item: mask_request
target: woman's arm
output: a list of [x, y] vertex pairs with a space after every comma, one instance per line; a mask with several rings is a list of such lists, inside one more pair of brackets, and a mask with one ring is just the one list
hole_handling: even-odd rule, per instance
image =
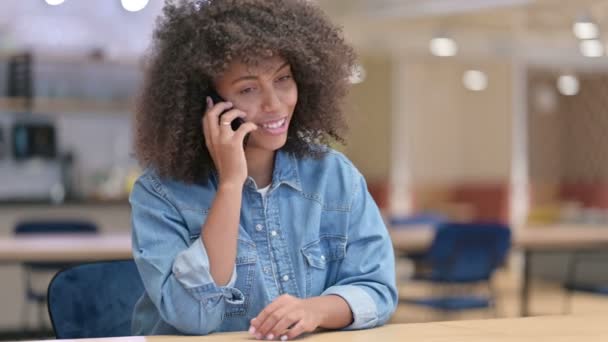
[[133, 240], [133, 255], [148, 296], [164, 321], [184, 333], [205, 335], [218, 329], [222, 321], [227, 303], [240, 304], [244, 302], [244, 295], [237, 289], [232, 287], [236, 280], [235, 266], [231, 270], [233, 276], [227, 286], [219, 286], [214, 280], [210, 272], [210, 261], [205, 247], [198, 238], [192, 241], [190, 230], [170, 194], [155, 175], [147, 172], [136, 182], [130, 197], [132, 212]]
[[218, 285], [228, 283], [233, 273], [237, 251], [237, 243], [243, 185], [247, 176], [247, 165], [243, 147], [243, 142], [246, 134], [256, 129], [256, 125], [250, 122], [243, 124], [236, 132], [228, 125], [220, 125], [219, 120], [230, 122], [237, 117], [244, 117], [245, 113], [235, 109], [231, 103], [225, 102], [214, 104], [211, 98], [207, 97], [207, 110], [202, 120], [202, 127], [205, 139], [205, 143], [217, 169], [219, 176], [219, 183], [217, 195], [214, 200], [207, 219], [202, 227], [201, 240], [206, 249], [209, 258], [211, 275]]
[[226, 285], [230, 280], [234, 270], [237, 253], [237, 244], [242, 194], [242, 187], [237, 187], [228, 185], [219, 187], [208, 216], [202, 227], [201, 240], [207, 252], [209, 258], [210, 272], [217, 285], [222, 286]]

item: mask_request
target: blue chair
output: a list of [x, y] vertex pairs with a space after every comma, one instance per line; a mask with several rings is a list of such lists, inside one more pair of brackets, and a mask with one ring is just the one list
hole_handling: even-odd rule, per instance
[[[29, 302], [37, 302], [38, 310], [39, 329], [44, 329], [44, 315], [46, 303], [46, 291], [37, 291], [34, 287], [32, 281], [32, 276], [36, 274], [54, 272], [71, 265], [67, 263], [45, 262], [28, 262], [22, 264], [24, 271], [25, 295], [25, 301], [22, 313], [22, 326], [26, 329], [29, 313]], [[94, 234], [98, 232], [98, 228], [94, 223], [82, 220], [60, 220], [46, 219], [44, 220], [28, 220], [17, 223], [14, 230], [14, 235], [19, 236], [41, 234]]]
[[[429, 226], [436, 227], [443, 223], [447, 222], [448, 218], [443, 214], [432, 212], [422, 212], [404, 216], [392, 216], [389, 221], [392, 229], [414, 229], [419, 226]], [[425, 257], [427, 252], [401, 252], [396, 256], [401, 259], [406, 259], [411, 262], [414, 267], [418, 266]]]
[[75, 266], [64, 270], [57, 274], [50, 283], [48, 290], [48, 308], [56, 338], [61, 339], [92, 338], [127, 336], [131, 336], [131, 320], [133, 309], [137, 301], [144, 291], [144, 287], [135, 264], [133, 260], [121, 260], [89, 263]]
[[419, 225], [438, 225], [449, 220], [445, 215], [437, 213], [429, 212], [423, 212], [415, 214], [406, 216], [394, 216], [390, 218], [390, 225], [394, 228], [407, 228], [408, 226]]
[[[423, 260], [424, 268], [415, 274], [414, 279], [443, 287], [448, 290], [437, 296], [426, 298], [402, 298], [400, 302], [431, 308], [445, 313], [471, 309], [494, 308], [494, 291], [491, 282], [492, 273], [503, 263], [511, 244], [511, 233], [509, 228], [503, 224], [481, 223], [443, 223], [438, 226], [436, 235], [429, 250]], [[450, 292], [450, 288], [459, 285], [475, 285], [484, 283], [488, 286], [489, 295], [474, 295], [471, 290], [466, 294]]]
[[563, 285], [566, 292], [565, 305], [563, 309], [564, 313], [571, 313], [571, 303], [573, 294], [579, 292], [602, 296], [608, 296], [608, 285], [595, 281], [583, 280], [579, 271], [586, 266], [595, 266], [595, 269], [603, 267], [607, 261], [605, 253], [594, 251], [577, 251], [572, 253], [569, 262], [565, 281]]

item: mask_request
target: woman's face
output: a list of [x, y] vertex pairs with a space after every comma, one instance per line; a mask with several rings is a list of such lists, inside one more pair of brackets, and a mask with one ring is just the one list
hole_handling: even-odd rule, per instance
[[238, 62], [233, 62], [223, 74], [214, 81], [215, 87], [222, 98], [233, 103], [234, 107], [246, 113], [245, 121], [252, 122], [258, 125], [258, 130], [251, 132], [249, 138], [247, 148], [258, 148], [271, 151], [275, 151], [281, 148], [286, 142], [288, 129], [298, 98], [298, 90], [289, 65], [283, 57], [275, 56], [265, 60], [254, 67]]

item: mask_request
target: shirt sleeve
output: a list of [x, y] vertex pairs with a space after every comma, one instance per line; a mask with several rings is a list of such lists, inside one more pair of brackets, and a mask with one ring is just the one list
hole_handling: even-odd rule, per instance
[[184, 333], [204, 335], [216, 331], [221, 323], [227, 303], [239, 304], [244, 302], [244, 295], [234, 287], [237, 275], [234, 269], [230, 282], [225, 286], [219, 286], [214, 282], [209, 270], [209, 260], [200, 237], [192, 239], [186, 224], [178, 209], [174, 205], [158, 178], [148, 171], [138, 179], [134, 186], [130, 199], [132, 214], [133, 235], [132, 239], [133, 255], [147, 294], [156, 307], [162, 319]]
[[321, 295], [337, 295], [343, 298], [349, 305], [353, 315], [353, 322], [344, 329], [350, 330], [371, 328], [385, 324], [394, 312], [398, 302], [398, 297], [395, 276], [395, 264], [394, 253], [391, 240], [378, 208], [368, 191], [364, 177], [356, 170], [354, 191], [345, 257], [339, 270], [337, 283], [324, 291]]

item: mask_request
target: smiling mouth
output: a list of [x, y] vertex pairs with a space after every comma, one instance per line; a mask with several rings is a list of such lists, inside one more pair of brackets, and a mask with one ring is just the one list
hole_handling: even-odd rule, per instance
[[274, 129], [282, 127], [286, 122], [286, 118], [285, 118], [272, 122], [264, 124], [261, 125], [262, 128], [269, 129]]

